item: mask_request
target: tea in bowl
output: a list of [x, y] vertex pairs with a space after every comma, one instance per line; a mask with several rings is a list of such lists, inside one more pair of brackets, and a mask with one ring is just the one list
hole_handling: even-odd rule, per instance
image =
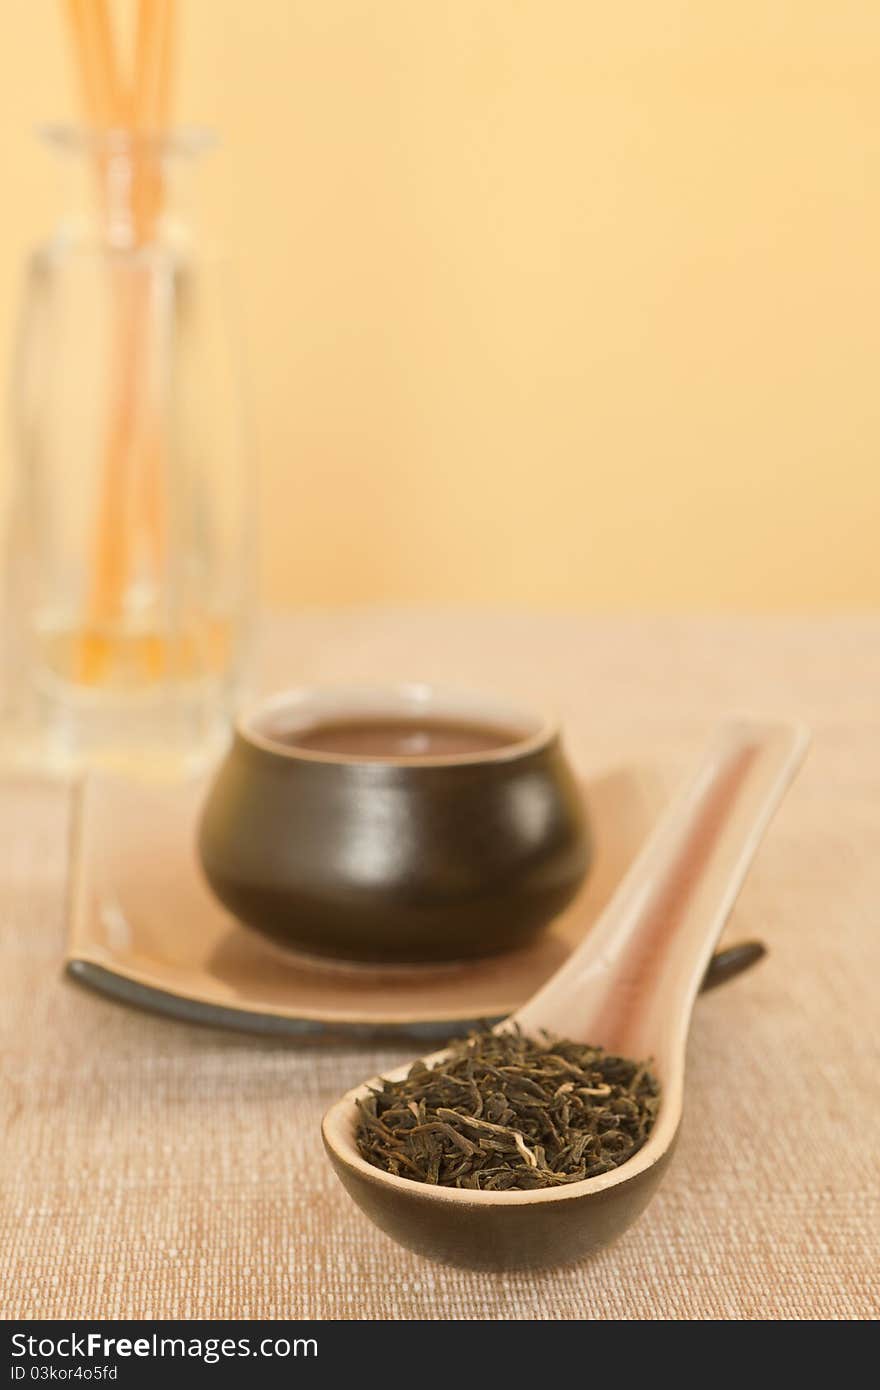
[[203, 807], [198, 846], [204, 872], [215, 894], [234, 915], [279, 943], [308, 954], [346, 961], [388, 963], [451, 961], [489, 955], [527, 943], [569, 903], [586, 873], [590, 857], [588, 828], [578, 789], [553, 722], [487, 697], [449, 692], [421, 684], [383, 688], [343, 687], [302, 689], [270, 697], [242, 718]]

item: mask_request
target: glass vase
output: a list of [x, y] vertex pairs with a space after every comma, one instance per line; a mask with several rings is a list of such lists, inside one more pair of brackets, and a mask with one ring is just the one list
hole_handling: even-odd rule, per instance
[[244, 417], [239, 345], [223, 262], [202, 252], [180, 211], [180, 195], [207, 137], [197, 133], [138, 143], [127, 133], [94, 134], [55, 128], [48, 136], [68, 167], [79, 196], [52, 237], [34, 251], [27, 269], [11, 391], [14, 461], [7, 539], [3, 677], [4, 749], [8, 759], [63, 772], [94, 765], [159, 772], [194, 769], [211, 759], [225, 738], [245, 672], [252, 606], [253, 472]]

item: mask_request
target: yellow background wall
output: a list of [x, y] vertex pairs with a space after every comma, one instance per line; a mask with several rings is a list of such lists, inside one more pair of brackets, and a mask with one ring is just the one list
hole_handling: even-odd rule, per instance
[[[255, 424], [263, 470], [264, 594], [286, 604], [429, 598], [604, 608], [849, 608], [880, 601], [880, 3], [870, 0], [348, 0], [183, 0], [181, 114], [219, 126], [225, 147], [203, 174], [205, 220], [235, 254], [246, 314]], [[8, 349], [20, 259], [30, 238], [50, 225], [61, 189], [29, 134], [34, 122], [72, 110], [66, 38], [56, 0], [5, 1], [0, 12], [0, 163], [5, 191], [0, 222], [0, 343]]]

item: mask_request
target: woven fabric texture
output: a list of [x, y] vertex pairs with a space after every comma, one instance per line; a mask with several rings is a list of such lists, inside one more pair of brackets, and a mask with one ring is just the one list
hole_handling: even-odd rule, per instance
[[573, 758], [588, 777], [619, 765], [650, 762], [670, 783], [693, 763], [714, 721], [731, 711], [798, 717], [812, 724], [815, 742], [804, 770], [770, 830], [726, 935], [764, 937], [771, 955], [756, 971], [700, 1000], [691, 1037], [684, 1128], [668, 1177], [641, 1220], [615, 1246], [582, 1265], [543, 1272], [487, 1276], [433, 1265], [391, 1244], [352, 1205], [325, 1161], [318, 1128], [323, 1109], [352, 1083], [412, 1056], [412, 1045], [322, 1047], [256, 1039], [161, 1019], [91, 995], [61, 978], [71, 796], [65, 785], [9, 778], [0, 786], [0, 1125], [0, 1313], [9, 1317], [630, 1318], [876, 1318], [880, 1297], [880, 619], [638, 620], [380, 611], [278, 620], [266, 632], [262, 678], [267, 686], [317, 680], [415, 677], [500, 690], [561, 712]]

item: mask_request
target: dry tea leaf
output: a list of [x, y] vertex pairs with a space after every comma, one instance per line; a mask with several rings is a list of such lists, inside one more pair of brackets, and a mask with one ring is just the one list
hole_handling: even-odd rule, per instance
[[659, 1107], [660, 1087], [644, 1063], [604, 1053], [602, 1048], [542, 1035], [532, 1039], [517, 1031], [497, 1033], [487, 1030], [451, 1045], [450, 1055], [431, 1069], [418, 1061], [403, 1081], [386, 1081], [364, 1101], [359, 1101], [358, 1149], [365, 1160], [390, 1173], [426, 1183], [480, 1190], [527, 1190], [579, 1181], [617, 1168], [641, 1148], [652, 1128]]

